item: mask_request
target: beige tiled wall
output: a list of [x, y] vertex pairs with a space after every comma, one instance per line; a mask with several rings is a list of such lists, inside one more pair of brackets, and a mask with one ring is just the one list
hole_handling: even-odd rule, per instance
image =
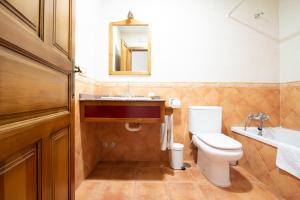
[[[221, 83], [208, 84], [186, 83], [163, 83], [159, 84], [143, 83], [130, 84], [130, 92], [135, 95], [146, 95], [150, 92], [154, 92], [158, 95], [165, 99], [172, 97], [179, 98], [182, 103], [181, 108], [174, 111], [174, 141], [185, 144], [185, 159], [192, 159], [195, 155], [189, 145], [191, 137], [188, 130], [188, 106], [193, 105], [217, 105], [223, 107], [223, 132], [230, 135], [230, 126], [243, 126], [245, 117], [250, 113], [260, 112], [264, 112], [272, 116], [272, 120], [266, 125], [273, 126], [279, 126], [279, 88], [277, 84], [241, 84], [237, 83], [233, 84]], [[166, 159], [163, 154], [159, 154], [151, 155], [152, 153], [159, 152], [159, 136], [160, 126], [154, 125], [150, 130], [148, 125], [142, 129], [140, 133], [135, 134], [126, 131], [123, 125], [111, 126], [111, 129], [103, 129], [99, 135], [99, 141], [111, 141], [116, 142], [116, 148], [102, 151], [101, 160], [128, 160], [138, 159], [145, 160], [162, 159]], [[120, 95], [127, 92], [127, 84], [117, 83], [103, 83], [101, 86], [101, 94], [116, 95]], [[142, 148], [144, 151], [138, 153], [134, 152], [136, 148]], [[132, 147], [128, 146], [132, 143]]]
[[[223, 107], [223, 132], [231, 136], [230, 126], [243, 126], [245, 117], [250, 113], [264, 112], [272, 116], [271, 121], [265, 125], [272, 126], [279, 126], [280, 120], [279, 105], [280, 107], [279, 97], [280, 93], [278, 84], [261, 84], [227, 83], [130, 83], [130, 92], [135, 95], [146, 95], [150, 92], [154, 92], [158, 95], [165, 99], [172, 97], [179, 98], [182, 103], [181, 108], [174, 111], [174, 140], [185, 145], [184, 155], [186, 160], [194, 159], [196, 155], [196, 149], [190, 145], [191, 136], [188, 130], [188, 106], [193, 105], [217, 105]], [[121, 95], [126, 93], [128, 88], [126, 83], [96, 83], [78, 78], [76, 81], [76, 157], [76, 187], [86, 177], [99, 160], [127, 160], [150, 161], [157, 161], [168, 160], [168, 153], [160, 151], [160, 124], [144, 125], [141, 131], [136, 133], [129, 132], [125, 129], [124, 124], [102, 123], [89, 123], [88, 126], [84, 123], [79, 123], [79, 110], [78, 93], [94, 94]]]
[[281, 110], [280, 115], [281, 113], [281, 125], [282, 127], [291, 129], [298, 130], [300, 131], [300, 82], [296, 82], [292, 83], [287, 83], [281, 84], [280, 89], [280, 95], [281, 101], [280, 99], [281, 104], [280, 108]]
[[100, 158], [100, 149], [98, 145], [97, 136], [97, 131], [98, 129], [97, 124], [88, 124], [80, 122], [79, 99], [79, 93], [93, 94], [100, 93], [100, 86], [96, 82], [77, 75], [75, 85], [76, 85], [75, 90], [75, 187], [77, 188], [79, 185], [93, 169], [95, 165], [96, 165]]
[[276, 148], [247, 137], [237, 134], [233, 134], [234, 138], [241, 142], [243, 146], [244, 155], [240, 161], [239, 159], [239, 165], [241, 166], [257, 178], [267, 186], [273, 193], [277, 194], [286, 199], [300, 199], [300, 180], [278, 168], [275, 163], [276, 159]]

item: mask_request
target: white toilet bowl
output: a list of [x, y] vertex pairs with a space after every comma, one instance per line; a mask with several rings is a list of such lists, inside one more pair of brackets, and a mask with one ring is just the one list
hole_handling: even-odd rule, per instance
[[226, 187], [230, 186], [230, 172], [229, 167], [231, 161], [236, 161], [243, 156], [242, 144], [235, 140], [221, 133], [222, 115], [222, 108], [215, 106], [189, 106], [189, 132], [193, 135], [192, 140], [194, 145], [198, 147], [197, 165], [201, 171], [214, 185], [222, 187]]
[[[231, 161], [235, 161], [239, 159], [243, 156], [242, 145], [238, 142], [232, 139], [232, 143], [232, 149], [230, 149], [229, 145], [225, 148], [221, 148], [220, 146], [208, 144], [196, 135], [194, 135], [192, 139], [194, 145], [198, 147], [197, 165], [202, 173], [215, 185], [221, 187], [227, 187], [231, 185], [230, 180], [230, 175], [229, 166]], [[212, 133], [207, 133], [216, 137], [214, 138], [220, 137], [219, 140], [221, 140], [227, 137], [228, 140], [231, 140], [230, 138], [222, 134]], [[215, 142], [211, 139], [211, 143]]]

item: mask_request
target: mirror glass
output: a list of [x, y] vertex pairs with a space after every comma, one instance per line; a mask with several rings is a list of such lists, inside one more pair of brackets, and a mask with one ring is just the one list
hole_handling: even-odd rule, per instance
[[128, 75], [133, 74], [150, 74], [150, 62], [149, 33], [149, 27], [146, 25], [113, 25], [112, 28], [112, 50], [111, 55], [112, 54], [111, 62], [112, 66], [112, 71], [111, 69], [112, 74], [124, 74]]

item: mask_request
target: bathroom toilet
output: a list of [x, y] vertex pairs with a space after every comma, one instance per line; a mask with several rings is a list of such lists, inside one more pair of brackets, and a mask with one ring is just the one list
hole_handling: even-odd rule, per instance
[[214, 185], [222, 187], [226, 187], [230, 186], [230, 173], [229, 166], [231, 161], [236, 161], [242, 157], [243, 153], [242, 144], [235, 140], [221, 133], [222, 117], [222, 108], [215, 106], [189, 106], [189, 130], [192, 135], [192, 139], [193, 143], [198, 149], [197, 162], [197, 166], [201, 171]]

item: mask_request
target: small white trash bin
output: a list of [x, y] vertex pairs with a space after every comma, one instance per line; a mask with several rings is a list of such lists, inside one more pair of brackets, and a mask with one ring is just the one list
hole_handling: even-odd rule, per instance
[[183, 165], [183, 153], [184, 145], [179, 143], [173, 143], [170, 153], [170, 164], [173, 169], [182, 169]]

